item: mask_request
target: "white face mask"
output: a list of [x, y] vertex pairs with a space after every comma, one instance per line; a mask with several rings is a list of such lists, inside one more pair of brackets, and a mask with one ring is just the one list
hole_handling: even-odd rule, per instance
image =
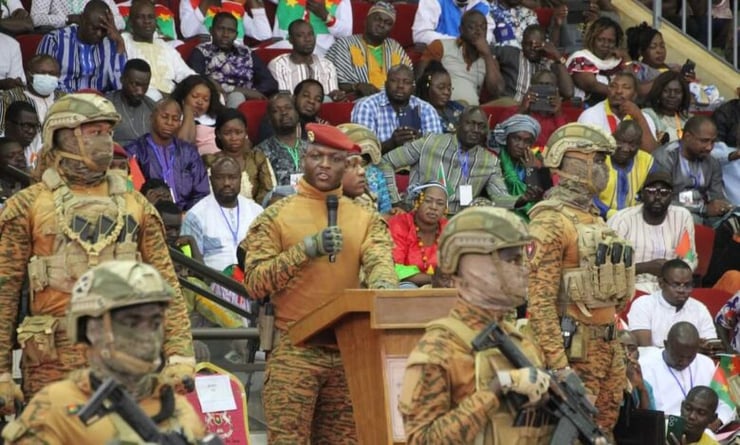
[[49, 96], [57, 89], [59, 81], [59, 77], [46, 74], [33, 74], [32, 85], [33, 89], [41, 96]]

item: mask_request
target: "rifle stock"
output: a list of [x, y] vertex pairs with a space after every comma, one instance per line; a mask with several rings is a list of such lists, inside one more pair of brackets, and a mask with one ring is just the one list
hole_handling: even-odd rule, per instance
[[[551, 441], [551, 445], [559, 445], [572, 444], [579, 438], [584, 444], [608, 443], [607, 439], [593, 420], [593, 416], [598, 412], [588, 400], [582, 383], [575, 373], [571, 373], [562, 381], [558, 381], [554, 374], [551, 378], [549, 392], [550, 397], [543, 409], [558, 419], [554, 435]], [[517, 368], [532, 367], [532, 363], [514, 343], [496, 322], [492, 322], [473, 340], [472, 346], [475, 351], [481, 351], [492, 348], [497, 347], [510, 363]], [[519, 408], [522, 404], [520, 399], [514, 403]], [[513, 397], [516, 393], [512, 393], [506, 397]]]

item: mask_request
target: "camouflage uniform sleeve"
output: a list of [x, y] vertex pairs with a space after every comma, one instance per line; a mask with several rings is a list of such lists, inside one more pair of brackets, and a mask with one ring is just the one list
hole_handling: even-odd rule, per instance
[[563, 226], [564, 222], [557, 212], [551, 211], [545, 211], [533, 218], [529, 226], [529, 231], [533, 238], [533, 251], [530, 256], [529, 263], [530, 269], [528, 289], [529, 301], [528, 306], [531, 327], [545, 356], [545, 363], [549, 368], [558, 369], [568, 366], [568, 361], [564, 350], [557, 308], [557, 297], [561, 278], [564, 243], [562, 230], [556, 229]]
[[32, 189], [26, 189], [9, 198], [0, 214], [0, 373], [10, 372], [12, 363], [11, 352], [17, 320], [22, 285], [26, 273], [26, 269], [32, 250], [31, 244], [30, 213], [31, 204], [37, 195]]
[[61, 445], [65, 443], [57, 428], [60, 426], [56, 420], [58, 415], [57, 411], [53, 407], [53, 401], [51, 400], [48, 388], [44, 388], [34, 396], [25, 408], [20, 417], [10, 423], [3, 429], [2, 434], [6, 444], [11, 445]]
[[256, 299], [262, 299], [288, 286], [290, 282], [310, 259], [306, 253], [304, 244], [301, 242], [283, 250], [274, 218], [286, 202], [287, 198], [269, 207], [255, 219], [247, 235], [240, 245], [246, 252], [244, 279], [244, 284], [250, 297]]
[[188, 311], [179, 284], [164, 236], [164, 226], [153, 206], [141, 196], [140, 202], [143, 207], [143, 216], [140, 231], [141, 235], [139, 246], [143, 261], [155, 267], [175, 290], [175, 297], [167, 309], [165, 323], [165, 342], [163, 346], [166, 357], [176, 356], [189, 357], [194, 356]]
[[368, 233], [362, 245], [362, 261], [363, 269], [366, 274], [366, 281], [369, 288], [382, 289], [398, 288], [398, 277], [395, 271], [395, 267], [392, 255], [393, 247], [393, 242], [387, 224], [378, 212], [373, 212]]
[[408, 445], [446, 444], [457, 443], [474, 443], [476, 437], [489, 420], [488, 414], [499, 405], [499, 400], [491, 391], [477, 391], [466, 398], [457, 406], [452, 408], [451, 391], [449, 385], [450, 377], [442, 366], [435, 364], [421, 364], [410, 366], [406, 369], [399, 402], [399, 409], [403, 417], [406, 436]]

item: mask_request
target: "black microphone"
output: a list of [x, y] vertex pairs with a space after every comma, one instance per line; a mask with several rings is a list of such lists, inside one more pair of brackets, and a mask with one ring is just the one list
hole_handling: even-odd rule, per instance
[[[328, 195], [326, 198], [326, 204], [328, 215], [328, 226], [337, 226], [338, 197], [334, 195]], [[334, 264], [336, 257], [334, 253], [329, 256], [329, 261]]]

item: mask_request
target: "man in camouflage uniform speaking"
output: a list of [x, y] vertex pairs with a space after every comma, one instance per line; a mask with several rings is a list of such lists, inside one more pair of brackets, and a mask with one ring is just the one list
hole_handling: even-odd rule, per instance
[[504, 316], [525, 302], [528, 269], [525, 264], [524, 246], [530, 243], [531, 239], [521, 218], [507, 210], [488, 207], [473, 207], [454, 216], [443, 231], [439, 241], [439, 271], [451, 275], [459, 297], [449, 316], [429, 323], [425, 334], [408, 358], [399, 404], [409, 445], [483, 444], [488, 445], [524, 445], [549, 444], [554, 428], [551, 418], [539, 408], [525, 409], [526, 424], [515, 425], [515, 416], [507, 394], [514, 392], [527, 396], [531, 404], [536, 404], [548, 390], [550, 375], [534, 367], [517, 369], [495, 348], [476, 353], [471, 349], [471, 342], [481, 330], [495, 320], [535, 366], [543, 367], [544, 357], [532, 339], [504, 320]]
[[[263, 401], [268, 430], [268, 443], [290, 445], [311, 443], [348, 445], [357, 443], [352, 407], [340, 354], [336, 347], [304, 346], [292, 345], [286, 333], [287, 328], [317, 307], [346, 289], [359, 287], [360, 267], [364, 271], [365, 281], [370, 288], [390, 288], [398, 286], [392, 256], [392, 241], [386, 225], [378, 213], [364, 208], [342, 195], [341, 184], [348, 153], [360, 153], [360, 148], [338, 129], [329, 125], [307, 124], [309, 145], [301, 160], [304, 174], [297, 185], [297, 194], [283, 199], [270, 206], [255, 220], [241, 245], [246, 253], [244, 285], [252, 298], [262, 299], [269, 296], [275, 308], [275, 323], [279, 337], [267, 363]], [[326, 201], [329, 194], [338, 197], [338, 212], [337, 225], [327, 227], [328, 214]]]
[[631, 261], [631, 248], [604, 223], [591, 200], [606, 186], [608, 175], [605, 158], [615, 147], [614, 139], [602, 130], [592, 126], [574, 123], [563, 126], [552, 134], [548, 141], [543, 164], [560, 175], [559, 185], [551, 189], [546, 200], [535, 205], [529, 212], [531, 219], [529, 229], [534, 241], [529, 257], [530, 274], [528, 287], [530, 323], [543, 350], [548, 368], [557, 371], [573, 368], [595, 399], [595, 405], [599, 412], [595, 420], [604, 432], [611, 432], [616, 422], [625, 379], [625, 367], [614, 323], [616, 311], [634, 294], [634, 266]]
[[11, 445], [50, 444], [99, 445], [111, 443], [144, 443], [143, 439], [134, 432], [117, 413], [111, 413], [86, 427], [76, 415], [105, 379], [112, 378], [126, 390], [147, 416], [154, 416], [161, 432], [177, 440], [166, 443], [196, 443], [204, 434], [204, 424], [184, 396], [174, 394], [172, 390], [157, 394], [158, 381], [156, 371], [161, 363], [161, 349], [164, 338], [163, 320], [166, 308], [174, 299], [175, 291], [152, 266], [134, 261], [109, 261], [90, 270], [81, 276], [73, 288], [66, 321], [66, 330], [72, 342], [82, 342], [90, 345], [87, 351], [90, 367], [74, 371], [64, 380], [50, 384], [35, 395], [19, 419], [9, 424], [3, 431], [3, 438]]
[[[71, 94], [55, 102], [48, 111], [42, 134], [43, 145], [37, 170], [41, 181], [11, 197], [0, 215], [0, 395], [6, 402], [0, 413], [12, 413], [15, 384], [11, 380], [11, 353], [13, 333], [17, 327], [19, 344], [23, 347], [22, 369], [24, 394], [29, 397], [48, 384], [61, 379], [69, 372], [87, 366], [84, 345], [73, 345], [60, 318], [65, 315], [73, 283], [88, 269], [109, 260], [141, 260], [154, 266], [175, 290], [180, 288], [165, 243], [163, 226], [154, 208], [138, 192], [128, 192], [126, 178], [116, 171], [107, 171], [113, 155], [112, 128], [121, 119], [111, 102], [94, 94]], [[182, 389], [181, 383], [191, 381], [193, 372], [192, 340], [186, 307], [179, 290], [167, 311], [163, 352], [167, 360], [162, 377]], [[21, 287], [27, 277], [30, 291], [29, 312], [21, 324], [17, 326]]]

